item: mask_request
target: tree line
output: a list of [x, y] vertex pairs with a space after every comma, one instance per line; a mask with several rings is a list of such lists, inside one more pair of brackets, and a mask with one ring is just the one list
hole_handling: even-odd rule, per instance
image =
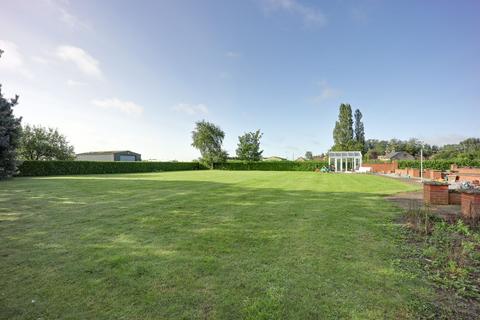
[[411, 138], [407, 140], [393, 139], [387, 140], [369, 139], [365, 139], [365, 128], [362, 120], [363, 116], [360, 110], [357, 108], [352, 116], [352, 107], [348, 104], [341, 104], [339, 108], [339, 114], [333, 132], [333, 136], [334, 144], [331, 149], [333, 151], [361, 151], [367, 160], [372, 160], [392, 152], [404, 151], [418, 158], [423, 147], [423, 157], [434, 159], [480, 159], [480, 138], [469, 138], [456, 144], [449, 144], [441, 147], [423, 142], [416, 138]]
[[[13, 109], [18, 103], [18, 95], [11, 99], [7, 99], [3, 96], [0, 83], [0, 178], [11, 176], [16, 172], [16, 160], [73, 160], [75, 156], [74, 149], [67, 140], [57, 129], [39, 126], [21, 125], [22, 118], [14, 116]], [[404, 151], [418, 157], [423, 145], [423, 154], [433, 159], [480, 159], [480, 138], [469, 138], [457, 144], [451, 144], [440, 147], [423, 143], [415, 137], [407, 140], [392, 139], [388, 140], [365, 139], [365, 128], [362, 120], [363, 116], [359, 108], [353, 113], [350, 104], [341, 104], [339, 108], [339, 115], [333, 131], [334, 144], [330, 150], [335, 151], [362, 151], [367, 159], [376, 159], [380, 156], [395, 151]], [[228, 160], [228, 152], [222, 148], [225, 133], [220, 127], [212, 123], [203, 120], [195, 123], [195, 128], [192, 132], [192, 146], [198, 149], [201, 154], [200, 161], [213, 168], [214, 163], [221, 163]], [[260, 147], [260, 140], [263, 135], [259, 130], [248, 132], [238, 137], [238, 141], [235, 159], [252, 162], [262, 160], [263, 151]], [[308, 150], [305, 155], [306, 160], [313, 160], [313, 153]], [[4, 51], [0, 50], [0, 58]]]

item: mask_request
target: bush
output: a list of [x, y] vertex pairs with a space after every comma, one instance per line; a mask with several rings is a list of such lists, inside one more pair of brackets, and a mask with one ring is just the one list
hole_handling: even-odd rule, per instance
[[192, 170], [206, 169], [205, 167], [197, 162], [111, 162], [89, 161], [23, 161], [18, 168], [19, 170], [19, 176], [41, 176], [64, 175], [99, 174], [125, 173], [146, 172], [171, 171]]
[[[444, 170], [449, 170], [451, 164], [456, 164], [460, 167], [480, 167], [480, 160], [458, 159], [452, 159], [450, 160], [427, 160], [423, 161], [423, 168], [426, 169]], [[420, 160], [404, 160], [398, 161], [399, 169], [410, 168], [420, 168]]]
[[307, 161], [303, 162], [293, 161], [270, 161], [248, 162], [241, 162], [236, 161], [220, 164], [215, 164], [214, 167], [215, 169], [226, 170], [249, 170], [272, 171], [314, 171], [323, 167], [328, 167], [328, 162], [322, 161]]

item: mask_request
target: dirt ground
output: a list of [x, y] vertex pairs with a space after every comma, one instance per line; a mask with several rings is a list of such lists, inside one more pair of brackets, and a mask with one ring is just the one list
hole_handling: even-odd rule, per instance
[[[385, 198], [390, 201], [405, 210], [417, 210], [421, 208], [428, 210], [432, 213], [446, 220], [450, 221], [458, 219], [461, 215], [461, 205], [425, 205], [423, 202], [423, 191], [415, 191], [413, 192], [409, 192], [399, 193]], [[416, 179], [396, 178], [391, 179], [398, 179], [405, 183], [418, 185], [421, 183]]]

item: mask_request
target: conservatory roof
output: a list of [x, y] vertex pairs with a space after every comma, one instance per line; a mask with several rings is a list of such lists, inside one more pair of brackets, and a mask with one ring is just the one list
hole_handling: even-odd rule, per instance
[[331, 157], [362, 157], [362, 153], [359, 151], [330, 151], [332, 152], [328, 152], [328, 156]]

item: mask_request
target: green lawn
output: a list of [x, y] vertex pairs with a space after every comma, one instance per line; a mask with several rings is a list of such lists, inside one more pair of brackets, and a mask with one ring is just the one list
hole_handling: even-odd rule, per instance
[[187, 172], [35, 178], [21, 178], [0, 182], [0, 319], [250, 319], [417, 318], [417, 313], [432, 296], [432, 290], [427, 284], [396, 268], [398, 257], [398, 230], [393, 221], [400, 211], [383, 199], [384, 195], [415, 188], [397, 181], [368, 175], [322, 174], [307, 172], [274, 172], [195, 171]]

